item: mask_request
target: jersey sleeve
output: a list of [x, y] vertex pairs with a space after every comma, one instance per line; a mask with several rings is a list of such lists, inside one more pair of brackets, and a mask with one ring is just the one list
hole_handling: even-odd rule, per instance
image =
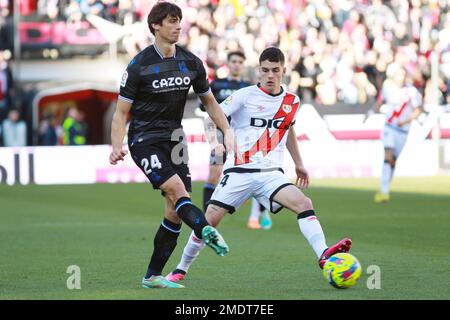
[[299, 104], [297, 108], [296, 113], [291, 123], [291, 126], [293, 126], [296, 122], [297, 117], [299, 113], [299, 111], [301, 107], [301, 103], [300, 99], [296, 94], [294, 100], [294, 105], [298, 103]]
[[206, 72], [204, 67], [203, 64], [200, 59], [197, 59], [197, 67], [198, 73], [194, 81], [193, 82], [193, 89], [196, 94], [200, 96], [202, 96], [208, 94], [210, 90], [209, 82], [208, 81]]
[[218, 85], [216, 80], [213, 80], [210, 84], [210, 88], [216, 100], [218, 101], [219, 97], [219, 90]]
[[[216, 100], [217, 100], [217, 95], [216, 97], [217, 91], [216, 92], [214, 88], [215, 88], [215, 80], [213, 80], [210, 85], [211, 90]], [[206, 112], [205, 106], [200, 102], [199, 105], [200, 110], [203, 110], [201, 111]]]
[[223, 101], [220, 105], [225, 115], [228, 117], [231, 115], [241, 107], [244, 103], [244, 94], [243, 90], [237, 90], [231, 95]]
[[140, 80], [139, 71], [139, 66], [135, 63], [131, 62], [128, 66], [125, 72], [123, 73], [120, 85], [119, 99], [131, 103], [133, 103], [135, 99], [138, 92], [139, 84]]
[[413, 88], [412, 93], [411, 102], [411, 106], [412, 104], [413, 108], [417, 108], [421, 106], [422, 104], [422, 97], [419, 91], [415, 88]]

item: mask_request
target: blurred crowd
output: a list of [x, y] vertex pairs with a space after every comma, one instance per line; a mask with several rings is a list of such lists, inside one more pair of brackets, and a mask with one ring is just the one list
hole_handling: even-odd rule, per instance
[[[208, 69], [210, 79], [227, 76], [226, 57], [229, 51], [242, 50], [247, 56], [245, 78], [253, 83], [257, 81], [258, 56], [267, 46], [279, 46], [287, 56], [287, 74], [285, 82], [289, 89], [297, 93], [304, 102], [328, 105], [339, 103], [352, 104], [371, 104], [381, 100], [380, 93], [389, 69], [402, 68], [422, 94], [425, 106], [435, 104], [450, 105], [450, 2], [446, 0], [297, 0], [177, 0], [177, 4], [183, 9], [182, 32], [179, 44], [188, 48], [203, 59]], [[147, 13], [157, 0], [22, 0], [21, 5], [21, 15], [37, 15], [43, 19], [62, 19], [68, 22], [85, 19], [89, 15], [95, 15], [122, 26], [138, 26], [133, 33], [133, 40], [125, 46], [130, 58], [153, 41], [146, 24]], [[0, 12], [10, 14], [6, 8], [12, 0], [0, 0]]]
[[[78, 145], [87, 145], [88, 126], [84, 118], [84, 113], [78, 109], [73, 107], [67, 109], [62, 121], [51, 112], [46, 112], [43, 116], [43, 120], [40, 122], [38, 132], [38, 144], [44, 146], [69, 145], [73, 146]], [[26, 123], [21, 116], [20, 110], [13, 108], [8, 111], [7, 117], [0, 123], [0, 146], [12, 147], [21, 146], [27, 146], [27, 127]]]
[[[448, 103], [450, 90], [450, 23], [449, 2], [437, 0], [395, 0], [391, 1], [369, 0], [324, 0], [222, 1], [215, 3], [208, 1], [189, 1], [183, 1], [184, 9], [184, 35], [181, 42], [206, 61], [212, 73], [226, 73], [223, 67], [227, 51], [242, 49], [247, 57], [249, 79], [255, 81], [255, 70], [258, 63], [258, 55], [265, 48], [272, 45], [279, 46], [287, 56], [288, 77], [286, 81], [292, 91], [297, 92], [304, 101], [330, 105], [340, 102], [352, 104], [363, 104], [377, 99], [389, 65], [394, 64], [404, 69], [424, 96], [426, 103], [435, 98], [440, 103]], [[431, 66], [435, 58], [439, 73], [436, 82], [439, 92], [432, 95]]]
[[[405, 69], [424, 96], [425, 100], [438, 99], [440, 103], [448, 102], [450, 88], [450, 23], [449, 2], [445, 0], [309, 0], [181, 0], [176, 2], [183, 10], [183, 31], [180, 44], [187, 47], [203, 59], [208, 67], [211, 78], [226, 75], [225, 61], [227, 52], [241, 48], [247, 56], [247, 80], [256, 81], [255, 67], [258, 63], [259, 53], [268, 46], [279, 46], [287, 56], [288, 75], [286, 79], [290, 89], [298, 93], [303, 101], [331, 105], [340, 102], [352, 104], [368, 103], [377, 99], [389, 65], [395, 63]], [[156, 1], [148, 0], [24, 0], [28, 4], [27, 11], [52, 19], [78, 20], [92, 13], [120, 25], [146, 24], [147, 13]], [[150, 43], [153, 39], [147, 30], [137, 28], [147, 41], [140, 39], [127, 48], [131, 57]], [[433, 57], [439, 65], [439, 76], [436, 83], [440, 92], [431, 98], [426, 95], [432, 91], [431, 69]]]

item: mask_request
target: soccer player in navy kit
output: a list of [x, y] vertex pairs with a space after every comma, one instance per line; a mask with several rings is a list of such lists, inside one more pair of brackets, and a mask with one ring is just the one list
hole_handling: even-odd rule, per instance
[[122, 145], [126, 130], [127, 113], [131, 111], [131, 121], [128, 133], [128, 144], [131, 156], [140, 169], [144, 172], [155, 189], [160, 189], [166, 200], [164, 218], [154, 238], [154, 250], [145, 276], [142, 281], [142, 286], [146, 288], [179, 288], [184, 287], [165, 279], [161, 273], [176, 245], [182, 221], [192, 228], [195, 236], [221, 256], [228, 252], [228, 246], [216, 229], [209, 225], [202, 211], [190, 201], [191, 181], [187, 160], [188, 155], [186, 141], [181, 122], [188, 92], [191, 86], [204, 104], [209, 115], [215, 123], [224, 133], [224, 144], [228, 153], [234, 149], [234, 135], [223, 112], [211, 92], [204, 67], [201, 60], [189, 51], [177, 45], [181, 29], [182, 10], [176, 5], [168, 2], [158, 2], [152, 9], [148, 16], [148, 23], [150, 30], [155, 36], [155, 43], [142, 51], [131, 61], [122, 77], [118, 102], [113, 118], [111, 135], [112, 141], [112, 150], [109, 161], [114, 165], [125, 157], [127, 152]]

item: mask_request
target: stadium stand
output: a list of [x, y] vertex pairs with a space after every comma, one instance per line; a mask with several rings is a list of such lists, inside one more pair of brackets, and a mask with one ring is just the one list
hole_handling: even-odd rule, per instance
[[[413, 0], [383, 1], [379, 0], [327, 1], [286, 0], [264, 1], [197, 1], [185, 0], [176, 2], [184, 9], [183, 32], [179, 43], [201, 57], [207, 67], [210, 78], [226, 75], [226, 52], [240, 48], [245, 52], [247, 59], [246, 80], [256, 81], [255, 67], [259, 53], [267, 46], [276, 45], [286, 52], [288, 71], [292, 76], [284, 80], [289, 89], [297, 93], [304, 102], [311, 103], [323, 114], [344, 112], [363, 113], [374, 104], [380, 101], [380, 89], [390, 64], [397, 63], [414, 78], [415, 85], [423, 95], [426, 106], [438, 105], [447, 106], [450, 101], [450, 17], [448, 1], [436, 0]], [[26, 70], [28, 63], [35, 63], [36, 51], [42, 57], [65, 61], [67, 66], [84, 54], [106, 62], [111, 56], [117, 61], [126, 61], [154, 40], [146, 28], [146, 17], [149, 9], [157, 1], [145, 0], [25, 0], [20, 5], [21, 22], [19, 26], [22, 51], [21, 67]], [[5, 26], [11, 24], [12, 17], [11, 0], [1, 0], [0, 34], [7, 34]], [[114, 41], [106, 39], [109, 30], [119, 31], [120, 35]], [[195, 102], [189, 101], [186, 115], [194, 117]], [[118, 72], [105, 81], [112, 84], [121, 77]], [[436, 76], [432, 79], [432, 59], [437, 62]], [[67, 82], [75, 81], [67, 71]]]

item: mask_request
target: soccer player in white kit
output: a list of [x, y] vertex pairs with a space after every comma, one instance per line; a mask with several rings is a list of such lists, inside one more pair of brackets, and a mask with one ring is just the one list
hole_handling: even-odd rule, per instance
[[[226, 213], [232, 213], [248, 199], [254, 197], [274, 214], [285, 207], [296, 213], [300, 230], [313, 249], [319, 260], [319, 266], [322, 268], [328, 258], [337, 252], [349, 252], [352, 241], [347, 237], [330, 247], [326, 245], [324, 233], [314, 211], [312, 201], [299, 190], [309, 186], [309, 175], [302, 162], [297, 142], [297, 136], [293, 126], [300, 104], [299, 98], [295, 94], [285, 91], [281, 85], [282, 78], [286, 72], [283, 53], [277, 48], [271, 47], [264, 50], [260, 57], [260, 83], [236, 91], [221, 104], [224, 114], [231, 117], [231, 126], [237, 138], [238, 151], [240, 155], [229, 155], [224, 166], [223, 177], [213, 194], [205, 216], [212, 226], [217, 226]], [[169, 280], [175, 282], [183, 279], [191, 265], [205, 244], [192, 233], [183, 252], [182, 258], [176, 269], [165, 277]], [[295, 185], [285, 176], [282, 167], [286, 146], [294, 162], [297, 177]], [[208, 130], [216, 130], [211, 120]]]
[[384, 108], [386, 108], [386, 120], [383, 131], [382, 140], [384, 148], [384, 161], [382, 169], [380, 189], [375, 195], [374, 200], [377, 204], [389, 201], [389, 188], [394, 172], [397, 160], [406, 143], [411, 123], [414, 120], [422, 113], [422, 97], [419, 91], [413, 85], [412, 79], [406, 75], [405, 70], [396, 64], [391, 64], [387, 71], [387, 78], [383, 84], [382, 89], [382, 98], [384, 102]]

